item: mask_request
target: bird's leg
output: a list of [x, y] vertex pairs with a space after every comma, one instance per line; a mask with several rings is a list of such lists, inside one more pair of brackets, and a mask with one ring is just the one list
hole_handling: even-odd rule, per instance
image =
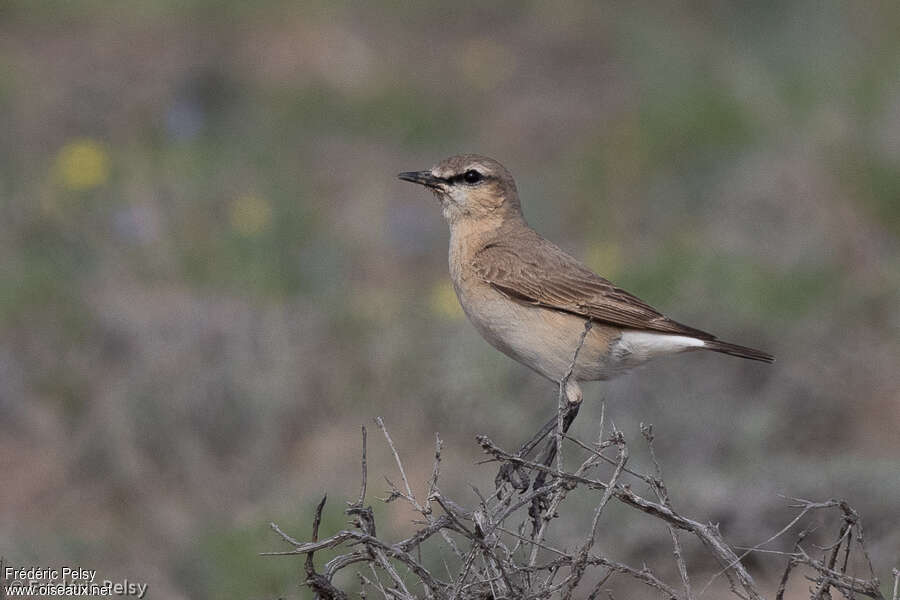
[[[550, 467], [557, 453], [557, 447], [561, 442], [561, 437], [567, 433], [579, 410], [583, 399], [583, 394], [577, 382], [572, 379], [579, 353], [592, 326], [592, 321], [587, 319], [567, 372], [559, 382], [559, 405], [557, 415], [541, 428], [533, 438], [521, 446], [516, 456], [520, 458], [526, 457], [555, 427], [559, 433], [549, 440], [543, 463], [544, 467]], [[498, 489], [504, 482], [509, 482], [514, 489], [521, 493], [528, 489], [529, 481], [524, 469], [519, 465], [507, 462], [502, 465], [495, 479], [495, 484]], [[535, 490], [543, 486], [546, 480], [547, 470], [541, 470], [537, 475], [531, 488]], [[535, 499], [530, 512], [539, 511], [546, 499], [542, 497]]]
[[[545, 467], [551, 467], [556, 456], [561, 439], [556, 439], [566, 434], [577, 416], [583, 399], [583, 394], [578, 384], [567, 376], [560, 383], [560, 404], [558, 413], [553, 422], [559, 433], [548, 440], [542, 463]], [[549, 498], [545, 495], [534, 498], [529, 511], [533, 527], [533, 534], [537, 534], [543, 514], [549, 507]], [[531, 489], [536, 490], [544, 486], [549, 471], [545, 470], [538, 471]]]
[[[531, 484], [523, 466], [510, 463], [503, 463], [494, 483], [499, 486], [502, 481], [507, 481], [519, 492], [526, 491]], [[577, 415], [583, 396], [582, 392], [575, 382], [565, 382], [566, 405], [562, 414], [563, 424], [563, 433], [566, 433]], [[557, 428], [561, 415], [557, 414], [544, 424], [533, 437], [522, 445], [514, 455], [519, 458], [527, 458], [538, 444]], [[549, 467], [555, 457], [556, 449], [555, 439], [551, 439], [548, 444], [542, 464]], [[546, 472], [541, 471], [538, 476], [542, 485], [546, 478]], [[535, 485], [535, 489], [541, 485]]]
[[558, 421], [558, 416], [554, 415], [551, 419], [540, 428], [533, 438], [521, 446], [516, 454], [516, 456], [523, 458], [527, 458], [538, 444], [551, 432], [556, 428]]
[[[562, 419], [561, 428], [562, 435], [566, 434], [577, 416], [583, 399], [583, 395], [579, 386], [574, 381], [568, 380], [563, 383], [565, 392], [565, 405], [560, 408], [561, 412], [544, 427], [550, 426], [550, 429], [544, 436], [557, 427], [558, 421]], [[548, 440], [544, 454], [544, 460], [540, 463], [547, 467], [551, 467], [557, 451], [557, 441], [554, 436]], [[537, 489], [543, 486], [546, 480], [547, 471], [541, 470], [536, 477], [532, 489]]]
[[[525, 468], [520, 465], [509, 462], [502, 464], [495, 479], [495, 484], [497, 488], [505, 481], [509, 483], [516, 491], [521, 492], [527, 491], [531, 484]], [[521, 446], [516, 453], [515, 456], [519, 458], [527, 458], [542, 440], [546, 438], [550, 432], [557, 428], [558, 420], [558, 416], [555, 415], [537, 431], [535, 435]]]

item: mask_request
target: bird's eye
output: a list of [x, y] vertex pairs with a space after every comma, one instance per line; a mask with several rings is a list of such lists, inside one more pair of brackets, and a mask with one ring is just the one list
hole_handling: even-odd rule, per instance
[[466, 183], [471, 184], [477, 183], [483, 179], [481, 173], [473, 169], [471, 169], [466, 171], [463, 175], [463, 179]]

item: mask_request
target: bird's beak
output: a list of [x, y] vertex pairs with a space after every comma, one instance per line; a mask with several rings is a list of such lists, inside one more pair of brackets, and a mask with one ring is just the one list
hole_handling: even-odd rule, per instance
[[415, 183], [432, 188], [438, 188], [441, 184], [445, 183], [444, 180], [435, 176], [430, 171], [418, 171], [416, 172], [404, 172], [398, 174], [398, 178], [402, 180]]

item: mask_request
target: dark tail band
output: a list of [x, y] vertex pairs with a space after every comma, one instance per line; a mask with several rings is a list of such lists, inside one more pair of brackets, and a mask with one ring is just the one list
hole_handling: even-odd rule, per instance
[[707, 341], [705, 348], [728, 355], [769, 363], [773, 363], [775, 359], [774, 356], [760, 350], [729, 343], [717, 340]]

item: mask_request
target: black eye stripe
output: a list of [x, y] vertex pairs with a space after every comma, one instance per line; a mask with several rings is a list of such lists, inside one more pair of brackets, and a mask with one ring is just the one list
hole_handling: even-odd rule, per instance
[[479, 179], [476, 181], [479, 183], [483, 181], [496, 179], [496, 177], [492, 175], [483, 173], [474, 169], [469, 169], [463, 173], [459, 173], [447, 178], [446, 177], [446, 181], [452, 183], [466, 182], [465, 177], [467, 173], [471, 171], [475, 171], [479, 175]]

